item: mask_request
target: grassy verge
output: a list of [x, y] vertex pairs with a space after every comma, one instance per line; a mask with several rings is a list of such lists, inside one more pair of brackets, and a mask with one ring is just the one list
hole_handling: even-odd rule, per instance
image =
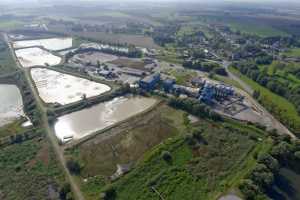
[[3, 74], [14, 72], [18, 69], [17, 68], [13, 58], [10, 52], [9, 48], [6, 43], [2, 40], [0, 40], [0, 75]]
[[25, 120], [24, 119], [20, 119], [16, 121], [6, 125], [2, 127], [0, 127], [0, 138], [3, 137], [14, 135], [17, 133], [23, 132], [27, 130], [28, 130], [28, 129], [21, 126], [24, 121], [25, 123]]
[[244, 89], [242, 87], [238, 82], [227, 77], [226, 76], [214, 75], [213, 78], [214, 79], [218, 81], [222, 82], [226, 84], [234, 86], [240, 89]]
[[235, 69], [231, 67], [230, 70], [233, 73], [237, 75], [246, 83], [255, 90], [259, 91], [260, 93], [259, 102], [260, 102], [273, 114], [283, 123], [292, 129], [296, 134], [300, 132], [300, 118], [298, 114], [294, 105], [284, 98], [280, 96], [273, 93], [269, 90], [264, 87], [260, 86], [259, 84], [245, 76]]

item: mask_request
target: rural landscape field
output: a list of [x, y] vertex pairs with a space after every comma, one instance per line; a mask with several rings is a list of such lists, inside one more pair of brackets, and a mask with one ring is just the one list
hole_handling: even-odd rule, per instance
[[189, 0], [185, 1], [171, 0], [0, 0], [0, 200], [300, 200], [300, 2], [296, 0]]

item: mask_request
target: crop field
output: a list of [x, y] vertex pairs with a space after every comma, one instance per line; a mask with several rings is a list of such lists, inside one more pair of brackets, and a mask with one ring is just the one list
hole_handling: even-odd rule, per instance
[[[145, 155], [136, 168], [126, 176], [113, 183], [112, 186], [116, 192], [115, 199], [137, 199], [146, 200], [159, 198], [158, 193], [165, 199], [169, 200], [184, 199], [215, 199], [220, 195], [238, 183], [242, 177], [246, 175], [255, 165], [255, 160], [252, 156], [259, 150], [264, 151], [269, 148], [269, 144], [263, 142], [257, 143], [248, 137], [251, 135], [257, 137], [264, 137], [253, 130], [245, 128], [241, 129], [235, 126], [218, 124], [203, 121], [193, 129], [202, 130], [202, 137], [196, 147], [191, 147], [182, 136], [176, 137], [161, 144]], [[161, 156], [164, 151], [170, 152], [171, 160], [167, 163]]]
[[206, 19], [213, 23], [222, 23], [225, 25], [229, 25], [233, 30], [242, 32], [243, 33], [254, 35], [258, 35], [262, 37], [279, 36], [287, 36], [290, 34], [284, 30], [280, 29], [280, 25], [279, 27], [275, 27], [273, 21], [271, 20], [251, 18], [246, 17], [242, 16], [234, 16], [232, 17], [215, 14], [216, 15], [206, 16], [202, 16]]
[[241, 74], [236, 70], [232, 68], [230, 68], [231, 72], [232, 72], [236, 74], [245, 82], [249, 85], [255, 90], [260, 91], [261, 96], [259, 100], [268, 110], [272, 113], [283, 123], [287, 125], [291, 128], [296, 132], [300, 132], [300, 118], [298, 114], [294, 105], [284, 98], [271, 92], [271, 91], [259, 85], [259, 84], [252, 80]]
[[64, 181], [64, 177], [59, 166], [58, 166], [52, 150], [49, 144], [44, 137], [40, 137], [7, 146], [0, 149], [0, 199], [11, 200], [36, 199], [46, 199], [50, 197], [50, 199], [58, 199], [58, 192], [62, 182]]
[[108, 34], [104, 32], [79, 32], [71, 31], [67, 29], [63, 26], [50, 26], [50, 30], [61, 33], [68, 33], [72, 35], [72, 36], [83, 37], [81, 38], [96, 40], [104, 43], [121, 44], [131, 44], [140, 47], [142, 47], [154, 49], [160, 49], [160, 47], [156, 44], [154, 42], [152, 38], [147, 36], [138, 35], [130, 34], [118, 34], [112, 33]]

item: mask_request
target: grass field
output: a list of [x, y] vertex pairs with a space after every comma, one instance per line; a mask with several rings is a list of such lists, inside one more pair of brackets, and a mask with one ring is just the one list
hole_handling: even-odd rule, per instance
[[300, 48], [295, 48], [291, 49], [284, 53], [284, 55], [288, 56], [289, 57], [295, 57], [299, 58], [300, 56]]
[[1, 19], [0, 22], [0, 30], [4, 30], [5, 31], [14, 29], [22, 27], [24, 24], [23, 22], [16, 20], [10, 20], [12, 19], [7, 20]]
[[23, 119], [19, 119], [21, 120], [18, 120], [12, 123], [6, 125], [2, 127], [0, 127], [0, 138], [3, 137], [14, 135], [17, 133], [23, 132], [27, 130], [27, 128], [24, 128], [21, 126], [24, 121], [26, 120]]
[[[201, 121], [199, 125], [193, 128], [203, 130], [202, 136], [202, 140], [197, 147], [191, 148], [181, 136], [166, 141], [147, 154], [135, 169], [123, 178], [113, 184], [116, 194], [116, 199], [138, 199], [142, 200], [155, 199], [159, 199], [158, 195], [153, 190], [153, 188], [160, 193], [163, 198], [168, 200], [185, 199], [215, 199], [223, 193], [231, 188], [236, 186], [242, 178], [254, 168], [256, 162], [253, 157], [256, 152], [260, 150], [264, 151], [269, 148], [268, 142], [257, 143], [249, 138], [249, 135], [257, 135], [257, 133], [245, 128], [247, 130], [241, 130], [229, 125]], [[162, 151], [167, 151], [171, 153], [172, 158], [171, 162], [164, 161], [161, 157]]]
[[21, 143], [10, 145], [0, 149], [0, 199], [11, 200], [38, 199], [58, 199], [58, 191], [62, 182], [64, 181], [63, 173], [58, 165], [50, 145], [45, 138], [35, 138]]
[[234, 86], [238, 88], [242, 89], [242, 87], [238, 82], [227, 77], [226, 76], [214, 75], [213, 78], [214, 79], [218, 81], [222, 82], [226, 84]]
[[300, 117], [297, 112], [295, 106], [286, 99], [280, 96], [273, 93], [269, 90], [259, 85], [259, 84], [243, 75], [233, 68], [231, 66], [230, 71], [239, 76], [241, 79], [255, 90], [260, 91], [261, 96], [259, 100], [268, 110], [272, 113], [283, 123], [292, 129], [297, 133], [299, 133], [300, 131]]
[[174, 69], [175, 70], [170, 70], [169, 72], [165, 72], [168, 74], [175, 77], [176, 81], [177, 84], [184, 85], [188, 85], [188, 83], [192, 78], [197, 76], [197, 73], [195, 72], [193, 72], [189, 70], [178, 71]]
[[229, 22], [229, 26], [234, 30], [239, 31], [243, 33], [254, 35], [257, 35], [263, 37], [282, 36], [288, 36], [288, 34], [284, 32], [274, 28], [270, 26], [265, 24], [245, 22], [241, 21], [242, 22]]

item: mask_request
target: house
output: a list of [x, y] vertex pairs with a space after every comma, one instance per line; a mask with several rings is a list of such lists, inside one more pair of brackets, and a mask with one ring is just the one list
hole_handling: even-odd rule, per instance
[[155, 74], [154, 74], [147, 76], [141, 80], [140, 79], [139, 84], [140, 88], [144, 89], [145, 90], [153, 90], [158, 83], [159, 83], [160, 79], [160, 75], [161, 74], [157, 73]]

